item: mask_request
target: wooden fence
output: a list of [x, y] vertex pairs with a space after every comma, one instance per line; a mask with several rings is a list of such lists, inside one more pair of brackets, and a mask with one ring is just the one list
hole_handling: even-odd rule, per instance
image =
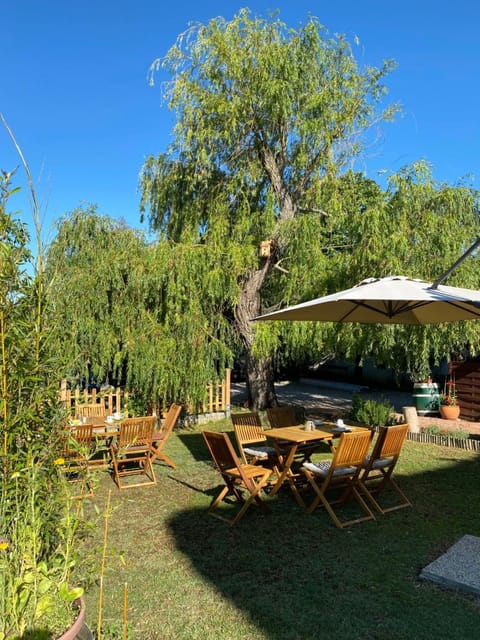
[[480, 440], [472, 438], [463, 438], [461, 439], [455, 438], [454, 434], [430, 434], [422, 432], [417, 433], [413, 432], [407, 432], [407, 439], [412, 441], [424, 443], [434, 444], [442, 446], [463, 449], [476, 452], [480, 451]]
[[102, 404], [105, 410], [105, 414], [111, 414], [116, 411], [121, 411], [128, 397], [128, 392], [124, 392], [120, 387], [115, 388], [111, 387], [105, 390], [98, 390], [95, 388], [88, 390], [87, 388], [81, 389], [77, 387], [73, 389], [68, 388], [66, 380], [62, 380], [60, 391], [60, 400], [66, 403], [67, 408], [69, 408], [72, 415], [74, 415], [76, 406], [80, 404]]
[[191, 414], [207, 414], [223, 412], [227, 414], [230, 409], [231, 401], [231, 369], [227, 368], [225, 371], [225, 375], [224, 379], [216, 383], [209, 383], [207, 386], [207, 394], [206, 399], [203, 403], [199, 403], [195, 405], [189, 404], [188, 407], [188, 412]]
[[[62, 380], [60, 391], [60, 400], [66, 403], [66, 405], [74, 416], [75, 412], [75, 408], [77, 404], [103, 404], [106, 414], [111, 414], [116, 411], [121, 411], [128, 399], [128, 393], [119, 387], [100, 391], [94, 388], [90, 390], [77, 388], [73, 389], [68, 388], [66, 380]], [[231, 369], [225, 369], [225, 378], [217, 383], [209, 383], [207, 387], [207, 396], [205, 401], [195, 406], [188, 405], [188, 413], [203, 414], [223, 412], [228, 412], [231, 404]]]

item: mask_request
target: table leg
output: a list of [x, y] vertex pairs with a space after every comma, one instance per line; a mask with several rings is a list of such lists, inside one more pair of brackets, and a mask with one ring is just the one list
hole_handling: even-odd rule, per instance
[[[277, 481], [270, 492], [269, 496], [274, 496], [279, 490], [283, 483], [287, 480], [298, 504], [305, 509], [305, 504], [299, 493], [294, 480], [294, 475], [292, 472], [291, 467], [298, 447], [298, 443], [293, 443], [285, 460], [283, 461], [281, 455], [279, 458], [282, 469]], [[276, 443], [274, 443], [276, 448], [277, 448]]]

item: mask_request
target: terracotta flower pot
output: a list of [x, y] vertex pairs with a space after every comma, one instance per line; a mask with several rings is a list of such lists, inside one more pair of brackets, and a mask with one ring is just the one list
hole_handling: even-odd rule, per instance
[[440, 405], [440, 411], [442, 418], [450, 420], [457, 419], [460, 414], [460, 405]]
[[58, 638], [58, 640], [93, 640], [93, 636], [90, 631], [85, 622], [86, 612], [86, 608], [84, 598], [81, 597], [74, 603], [78, 605], [78, 615], [73, 625]]

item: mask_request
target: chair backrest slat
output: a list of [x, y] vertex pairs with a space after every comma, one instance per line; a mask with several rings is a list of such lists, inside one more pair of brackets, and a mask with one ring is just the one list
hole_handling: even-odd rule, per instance
[[145, 416], [143, 417], [137, 417], [124, 420], [120, 427], [119, 440], [119, 446], [122, 447], [130, 445], [144, 446], [151, 446], [152, 442], [153, 432], [156, 421], [156, 416]]
[[75, 414], [77, 418], [86, 417], [100, 417], [106, 415], [106, 411], [104, 405], [99, 403], [94, 404], [82, 405], [77, 405], [75, 409]]
[[155, 433], [155, 439], [162, 439], [168, 437], [172, 431], [177, 421], [183, 406], [173, 403], [169, 408], [165, 417], [161, 424], [158, 433], [158, 437]]
[[347, 467], [349, 466], [360, 467], [364, 461], [369, 449], [371, 436], [370, 431], [365, 430], [356, 432], [347, 433], [343, 433], [334, 454], [332, 462], [332, 468]]
[[232, 414], [231, 418], [239, 448], [246, 444], [265, 442], [267, 439], [263, 432], [263, 428], [259, 414], [256, 412], [251, 412], [247, 413]]
[[87, 453], [91, 445], [94, 438], [93, 431], [93, 424], [81, 424], [69, 433], [63, 436], [62, 441], [62, 451], [63, 455], [70, 458], [75, 457], [84, 457]]
[[382, 458], [395, 457], [399, 456], [408, 432], [408, 423], [404, 424], [386, 427], [383, 428], [384, 435], [382, 445], [380, 449], [378, 457]]
[[299, 422], [295, 415], [294, 409], [290, 406], [283, 407], [276, 407], [270, 408], [266, 410], [267, 418], [272, 429], [273, 428], [282, 428], [292, 426], [299, 424]]
[[226, 470], [231, 468], [238, 467], [240, 463], [227, 434], [207, 431], [203, 431], [202, 434], [212, 457], [218, 469], [221, 473]]

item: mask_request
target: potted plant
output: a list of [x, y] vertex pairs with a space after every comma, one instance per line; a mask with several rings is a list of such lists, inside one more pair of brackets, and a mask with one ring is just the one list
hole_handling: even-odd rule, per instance
[[443, 392], [439, 395], [440, 411], [442, 418], [451, 420], [452, 419], [457, 419], [460, 414], [460, 407], [457, 399], [455, 381], [450, 378], [449, 380], [445, 382]]

